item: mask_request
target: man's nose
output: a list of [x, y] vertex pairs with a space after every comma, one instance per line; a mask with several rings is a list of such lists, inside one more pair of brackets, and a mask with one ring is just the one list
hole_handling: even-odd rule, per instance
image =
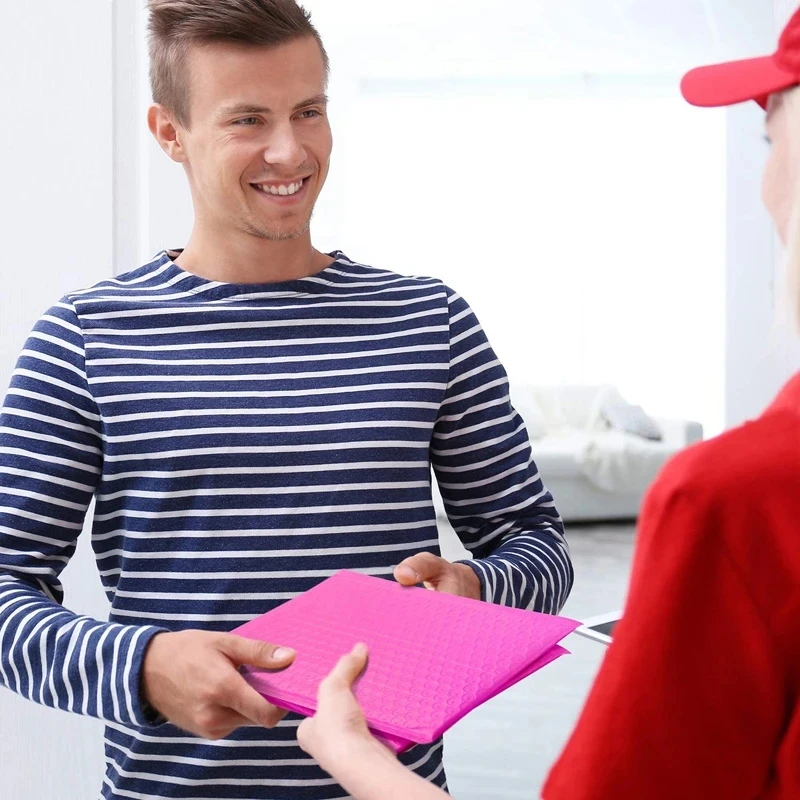
[[278, 165], [290, 169], [299, 167], [305, 160], [306, 154], [296, 135], [291, 122], [274, 126], [264, 152], [264, 161], [271, 165]]

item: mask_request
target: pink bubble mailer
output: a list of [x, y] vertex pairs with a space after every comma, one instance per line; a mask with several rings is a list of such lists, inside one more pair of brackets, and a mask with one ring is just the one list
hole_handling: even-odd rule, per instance
[[374, 734], [398, 754], [418, 744], [431, 743], [472, 710], [569, 651], [557, 644], [580, 624], [576, 621], [438, 593], [344, 570], [305, 593], [232, 631], [236, 634], [293, 648], [298, 654], [289, 669], [275, 672], [244, 666], [241, 673], [260, 694], [276, 706], [308, 716], [315, 714], [318, 686], [340, 657], [362, 641], [370, 648], [369, 664], [353, 689]]

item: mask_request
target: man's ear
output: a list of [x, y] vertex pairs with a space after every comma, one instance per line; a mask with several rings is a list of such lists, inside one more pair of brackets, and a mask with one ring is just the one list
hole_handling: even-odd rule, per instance
[[182, 164], [186, 160], [186, 154], [180, 139], [178, 126], [174, 123], [170, 114], [165, 107], [160, 104], [154, 104], [149, 107], [147, 116], [148, 126], [159, 145], [172, 160]]

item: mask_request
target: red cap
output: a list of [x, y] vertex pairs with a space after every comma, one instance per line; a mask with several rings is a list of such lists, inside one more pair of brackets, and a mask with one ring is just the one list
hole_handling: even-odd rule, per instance
[[769, 96], [800, 84], [800, 8], [790, 19], [781, 35], [777, 51], [773, 55], [718, 64], [694, 69], [685, 75], [681, 83], [681, 93], [690, 104], [705, 107], [727, 106], [754, 99], [765, 110]]

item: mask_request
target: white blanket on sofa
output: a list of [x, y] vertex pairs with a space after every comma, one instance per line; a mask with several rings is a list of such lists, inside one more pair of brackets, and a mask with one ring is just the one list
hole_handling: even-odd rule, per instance
[[589, 481], [598, 487], [609, 492], [632, 493], [643, 492], [652, 482], [660, 470], [669, 454], [662, 443], [650, 441], [624, 432], [611, 430], [602, 432], [593, 432], [588, 435], [577, 455], [577, 460], [583, 473]]

